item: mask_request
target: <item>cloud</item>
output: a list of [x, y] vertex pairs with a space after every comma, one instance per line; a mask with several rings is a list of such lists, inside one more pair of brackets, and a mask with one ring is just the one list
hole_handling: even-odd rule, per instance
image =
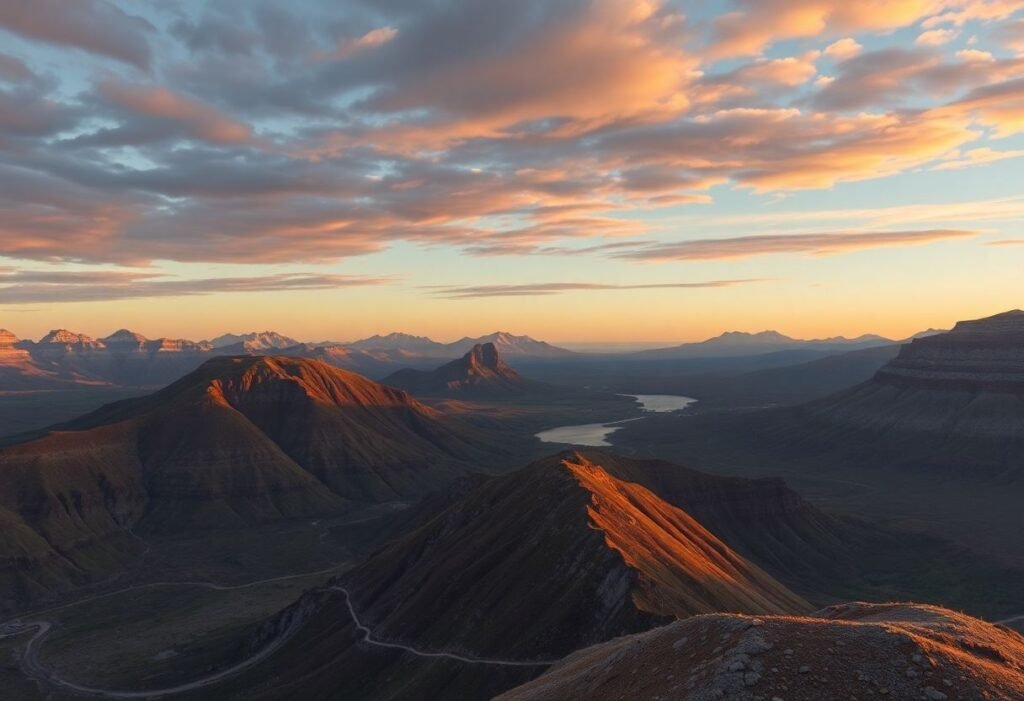
[[695, 282], [677, 282], [638, 284], [617, 284], [574, 282], [559, 282], [520, 284], [438, 287], [432, 291], [432, 295], [452, 299], [522, 296], [543, 296], [582, 291], [613, 291], [659, 289], [696, 289], [733, 287], [768, 281], [764, 279], [733, 279]]
[[717, 56], [737, 56], [758, 54], [766, 47], [781, 41], [791, 39], [871, 31], [885, 31], [907, 26], [930, 14], [937, 4], [930, 0], [816, 0], [736, 0], [737, 10], [717, 17], [713, 23], [715, 39], [710, 51]]
[[921, 245], [945, 240], [969, 238], [975, 236], [975, 231], [934, 229], [933, 230], [868, 232], [840, 232], [747, 236], [717, 239], [703, 239], [670, 243], [658, 243], [631, 250], [622, 250], [612, 253], [612, 257], [636, 260], [655, 261], [678, 260], [720, 260], [737, 259], [763, 255], [795, 253], [818, 256], [839, 254], [873, 248]]
[[995, 246], [999, 247], [1004, 246], [1024, 246], [1024, 239], [1005, 239], [999, 240], [990, 241], [985, 244], [988, 246]]
[[1024, 150], [1015, 150], [999, 151], [986, 147], [954, 153], [949, 159], [942, 162], [932, 168], [934, 170], [954, 170], [1009, 159], [1024, 157]]
[[[398, 242], [481, 255], [531, 255], [648, 239], [661, 219], [719, 199], [731, 188], [776, 195], [936, 168], [949, 169], [996, 159], [1013, 150], [991, 143], [1024, 125], [1024, 92], [1017, 83], [1024, 61], [975, 48], [955, 54], [951, 47], [914, 47], [868, 51], [861, 47], [893, 44], [864, 34], [913, 25], [914, 31], [959, 31], [958, 14], [1000, 18], [998, 3], [955, 0], [841, 2], [830, 0], [738, 0], [730, 15], [684, 17], [669, 0], [527, 0], [499, 4], [488, 0], [389, 1], [381, 3], [292, 4], [199, 2], [183, 10], [146, 11], [159, 26], [159, 41], [141, 24], [134, 34], [153, 41], [148, 76], [125, 77], [125, 67], [86, 61], [74, 71], [53, 73], [29, 46], [28, 63], [0, 62], [0, 151], [0, 255], [39, 260], [140, 265], [154, 261], [271, 263], [329, 261], [384, 251]], [[72, 18], [106, 12], [101, 0], [84, 0], [69, 11]], [[790, 55], [757, 52], [791, 38]], [[737, 51], [745, 55], [722, 63], [717, 57]], [[701, 44], [717, 35], [710, 55]], [[45, 0], [27, 10], [56, 6]], [[824, 60], [829, 76], [816, 73]]]
[[34, 74], [27, 66], [24, 62], [12, 56], [0, 53], [0, 80], [5, 80], [13, 82], [20, 82], [29, 80], [33, 78]]
[[1007, 48], [1016, 51], [1020, 53], [1024, 53], [1024, 20], [1016, 20], [1001, 25], [992, 31], [992, 36], [995, 41]]
[[968, 114], [982, 124], [995, 130], [996, 136], [1003, 138], [1024, 132], [1024, 78], [1017, 78], [972, 89], [965, 97], [943, 108], [950, 114]]
[[996, 60], [994, 56], [989, 52], [981, 50], [970, 49], [956, 51], [956, 57], [966, 61], [977, 61], [992, 62]]
[[843, 61], [852, 57], [860, 53], [863, 49], [862, 45], [852, 38], [847, 37], [836, 41], [828, 46], [823, 52], [825, 56], [839, 61]]
[[126, 143], [136, 144], [175, 133], [216, 144], [236, 144], [248, 141], [252, 136], [250, 126], [206, 105], [163, 88], [124, 84], [111, 81], [103, 81], [98, 86], [99, 95], [112, 105], [132, 115], [147, 120], [141, 124], [101, 130], [80, 140], [85, 143], [114, 145]]
[[917, 99], [947, 98], [972, 87], [994, 83], [1020, 74], [1024, 67], [1024, 61], [1016, 59], [998, 60], [977, 60], [981, 57], [977, 50], [957, 52], [956, 57], [961, 60], [950, 60], [943, 51], [932, 47], [918, 47], [910, 49], [890, 48], [861, 54], [838, 65], [836, 79], [821, 89], [810, 101], [816, 109], [852, 111], [909, 103]]
[[146, 35], [156, 30], [147, 20], [126, 13], [106, 0], [76, 0], [70, 3], [63, 0], [28, 0], [0, 2], [0, 27], [24, 37], [60, 46], [73, 47], [128, 63], [143, 69], [150, 67], [151, 52]]
[[924, 32], [917, 37], [914, 43], [920, 46], [939, 46], [948, 43], [957, 37], [960, 31], [952, 29], [932, 29]]
[[385, 26], [375, 28], [356, 38], [342, 38], [338, 40], [335, 48], [329, 52], [321, 52], [315, 55], [317, 61], [329, 61], [349, 58], [360, 52], [382, 46], [393, 40], [399, 31], [393, 27]]
[[960, 27], [969, 21], [991, 21], [1005, 19], [1020, 10], [1020, 4], [1018, 0], [947, 0], [939, 4], [945, 11], [928, 18], [922, 24], [927, 28], [948, 24]]
[[681, 48], [685, 35], [683, 18], [665, 5], [651, 1], [609, 0], [605, 2], [545, 2], [531, 0], [499, 6], [484, 0], [469, 0], [459, 3], [436, 3], [358, 65], [345, 61], [329, 65], [316, 77], [319, 88], [370, 84], [373, 92], [356, 106], [361, 110], [389, 117], [417, 110], [423, 117], [380, 132], [393, 142], [463, 139], [516, 133], [541, 120], [547, 120], [544, 130], [573, 133], [618, 121], [679, 113], [687, 108], [686, 85], [694, 79], [698, 59]]
[[228, 293], [309, 290], [321, 290], [387, 284], [394, 279], [344, 275], [299, 273], [261, 276], [188, 279], [166, 279], [163, 274], [116, 271], [42, 271], [36, 270], [0, 271], [0, 305], [13, 305], [44, 303], [80, 302], [159, 297], [190, 296]]

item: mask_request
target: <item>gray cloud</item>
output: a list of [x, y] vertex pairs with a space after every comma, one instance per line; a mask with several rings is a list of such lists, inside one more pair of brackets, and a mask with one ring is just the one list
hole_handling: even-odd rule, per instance
[[677, 282], [638, 284], [577, 283], [567, 282], [537, 283], [514, 285], [494, 285], [437, 287], [431, 292], [436, 296], [452, 299], [516, 296], [544, 296], [579, 291], [612, 291], [658, 289], [693, 289], [734, 287], [754, 283], [765, 282], [769, 279], [732, 279], [695, 282]]
[[0, 27], [28, 38], [58, 45], [70, 46], [132, 64], [140, 68], [148, 68], [152, 54], [145, 34], [156, 30], [151, 24], [142, 18], [127, 14], [107, 0], [7, 0], [0, 4]]
[[320, 290], [388, 284], [394, 280], [390, 278], [328, 274], [284, 274], [261, 276], [190, 279], [165, 279], [163, 275], [146, 273], [110, 271], [5, 271], [0, 268], [0, 305], [97, 301], [117, 299], [206, 295], [220, 293], [257, 292], [303, 290]]
[[756, 256], [783, 253], [800, 253], [819, 256], [837, 254], [872, 248], [921, 245], [944, 240], [974, 237], [976, 232], [962, 230], [932, 229], [913, 231], [862, 232], [839, 232], [750, 236], [716, 239], [703, 239], [673, 243], [659, 243], [640, 248], [613, 252], [612, 257], [636, 260], [714, 260], [746, 258]]

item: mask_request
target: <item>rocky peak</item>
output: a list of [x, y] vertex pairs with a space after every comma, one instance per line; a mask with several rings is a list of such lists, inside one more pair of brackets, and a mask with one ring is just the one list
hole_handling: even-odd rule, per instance
[[92, 338], [84, 334], [80, 334], [64, 329], [56, 329], [51, 331], [38, 342], [38, 346], [62, 347], [66, 350], [87, 350], [100, 349], [105, 347], [103, 343]]
[[144, 349], [148, 341], [146, 337], [141, 334], [123, 328], [100, 340], [106, 345], [121, 348], [130, 348], [140, 350]]
[[476, 344], [466, 355], [464, 359], [470, 370], [484, 370], [492, 372], [504, 373], [511, 370], [501, 357], [497, 348], [494, 343], [487, 343], [483, 344]]

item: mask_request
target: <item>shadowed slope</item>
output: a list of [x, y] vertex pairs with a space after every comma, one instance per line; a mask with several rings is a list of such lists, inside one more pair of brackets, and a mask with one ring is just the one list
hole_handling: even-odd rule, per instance
[[[406, 645], [422, 651], [450, 652], [478, 659], [533, 661], [561, 656], [580, 646], [650, 627], [675, 617], [723, 609], [750, 612], [802, 612], [811, 608], [800, 598], [732, 550], [684, 512], [665, 503], [640, 485], [625, 483], [581, 455], [568, 453], [536, 463], [517, 473], [488, 480], [342, 577], [336, 585], [347, 591], [363, 625], [371, 629], [374, 640]], [[308, 621], [268, 667], [288, 673], [256, 672], [219, 691], [229, 697], [231, 689], [245, 690], [255, 698], [278, 698], [288, 693], [306, 698], [397, 698], [483, 699], [538, 672], [543, 667], [510, 669], [418, 659], [413, 653], [365, 646], [353, 625], [346, 594], [330, 589], [311, 593], [283, 615], [275, 629], [293, 616], [304, 615]]]
[[1, 567], [15, 573], [12, 577], [32, 581], [38, 563], [56, 558], [72, 571], [81, 566], [75, 553], [131, 530], [173, 532], [196, 528], [235, 526], [283, 518], [300, 518], [337, 512], [353, 502], [373, 502], [416, 498], [464, 473], [469, 461], [484, 451], [477, 432], [452, 423], [402, 392], [319, 362], [293, 358], [225, 357], [211, 360], [196, 371], [153, 395], [114, 403], [34, 440], [0, 449], [0, 474], [9, 488], [0, 492], [0, 509], [11, 526], [0, 533]]

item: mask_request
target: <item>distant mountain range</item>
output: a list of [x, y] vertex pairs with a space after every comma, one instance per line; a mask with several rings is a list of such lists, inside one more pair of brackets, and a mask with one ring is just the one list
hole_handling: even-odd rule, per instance
[[240, 344], [249, 349], [256, 350], [283, 349], [299, 345], [299, 341], [272, 331], [254, 332], [239, 335], [233, 334], [226, 334], [210, 339], [207, 343], [213, 348], [221, 348], [235, 346]]
[[441, 358], [457, 357], [466, 353], [475, 346], [489, 344], [495, 346], [503, 355], [541, 358], [575, 356], [574, 352], [525, 336], [520, 336], [500, 331], [475, 338], [466, 337], [451, 343], [439, 343], [428, 338], [401, 333], [392, 333], [382, 336], [378, 335], [343, 345], [355, 350], [398, 351]]
[[835, 337], [808, 340], [796, 339], [771, 330], [754, 333], [740, 332], [727, 332], [701, 342], [683, 344], [678, 346], [634, 352], [634, 357], [652, 359], [670, 359], [743, 356], [764, 354], [787, 350], [802, 350], [840, 352], [902, 343], [915, 338], [941, 332], [931, 329], [901, 341], [886, 338], [878, 335], [868, 334], [853, 338]]
[[207, 341], [196, 342], [184, 339], [151, 339], [127, 329], [121, 329], [106, 337], [98, 339], [64, 329], [53, 330], [38, 341], [22, 340], [9, 331], [0, 329], [0, 390], [21, 390], [67, 388], [83, 385], [145, 387], [162, 386], [193, 370], [210, 357], [224, 355], [282, 355], [315, 359], [373, 377], [381, 377], [403, 367], [424, 368], [435, 366], [438, 360], [457, 358], [479, 344], [491, 344], [503, 354], [518, 358], [548, 358], [573, 356], [571, 352], [531, 338], [498, 332], [476, 339], [466, 338], [447, 344], [399, 333], [373, 337], [349, 344], [326, 343], [308, 344], [272, 331], [222, 335]]

